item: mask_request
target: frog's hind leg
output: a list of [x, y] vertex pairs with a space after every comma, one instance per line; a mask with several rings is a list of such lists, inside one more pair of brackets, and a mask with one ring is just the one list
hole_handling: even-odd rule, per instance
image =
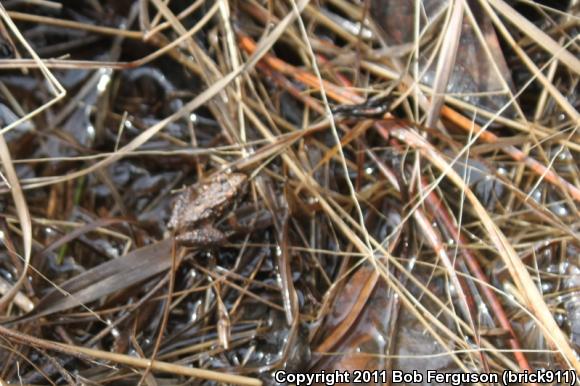
[[226, 241], [227, 237], [223, 232], [216, 228], [212, 226], [206, 226], [194, 230], [183, 232], [176, 236], [176, 240], [177, 240], [179, 244], [190, 247], [207, 247], [214, 246], [222, 244]]

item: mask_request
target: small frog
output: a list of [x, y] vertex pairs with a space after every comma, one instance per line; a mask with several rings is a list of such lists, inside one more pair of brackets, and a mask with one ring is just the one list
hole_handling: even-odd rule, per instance
[[207, 181], [200, 182], [186, 189], [179, 197], [174, 206], [172, 214], [167, 226], [171, 230], [175, 232], [175, 237], [179, 244], [192, 247], [205, 247], [218, 244], [226, 240], [226, 235], [213, 225], [233, 202], [236, 196], [243, 193], [247, 180], [247, 175], [240, 173], [227, 173], [223, 172], [213, 176]]

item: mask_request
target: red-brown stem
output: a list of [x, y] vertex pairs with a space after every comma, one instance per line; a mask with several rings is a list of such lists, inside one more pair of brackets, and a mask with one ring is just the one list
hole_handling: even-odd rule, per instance
[[[580, 201], [580, 190], [553, 171], [532, 158], [527, 156], [520, 150], [513, 146], [505, 146], [500, 149], [516, 161], [522, 162], [533, 172], [558, 188], [562, 188], [567, 191], [574, 200]], [[320, 85], [318, 78], [313, 74], [289, 64], [271, 55], [265, 54], [262, 60], [272, 68], [280, 72], [290, 76], [302, 83], [310, 87], [318, 89]], [[476, 133], [484, 142], [491, 143], [496, 143], [500, 140], [496, 135], [488, 131], [482, 131], [482, 128], [464, 116], [447, 106], [443, 106], [441, 110], [442, 117], [458, 126], [464, 130]], [[338, 102], [348, 104], [359, 104], [364, 102], [364, 98], [348, 90], [338, 86], [328, 81], [323, 80], [323, 85], [328, 96]], [[248, 36], [239, 33], [239, 42], [241, 47], [248, 52], [251, 53], [255, 51], [256, 45], [254, 41]], [[384, 118], [389, 118], [390, 114], [386, 114]]]
[[[477, 259], [474, 255], [466, 246], [468, 244], [463, 233], [458, 231], [454, 221], [442, 203], [439, 197], [432, 191], [426, 196], [426, 201], [437, 219], [444, 227], [449, 236], [451, 236], [457, 244], [466, 264], [471, 272], [477, 279], [483, 283], [489, 284], [489, 280], [483, 271]], [[521, 346], [501, 303], [492, 289], [487, 285], [479, 285], [480, 289], [494, 312], [494, 314], [502, 328], [508, 332], [510, 336], [508, 342], [514, 351], [514, 355], [521, 369], [531, 371], [529, 363], [521, 350]], [[427, 183], [421, 179], [422, 186], [427, 190]]]
[[[489, 286], [483, 285], [482, 290], [502, 327], [511, 334], [511, 338], [507, 341], [515, 352], [514, 354], [521, 369], [530, 370], [530, 365], [522, 351], [514, 331], [501, 304]], [[271, 69], [292, 77], [296, 80], [310, 87], [319, 88], [320, 84], [318, 78], [314, 75], [289, 64], [271, 55], [267, 54], [263, 57], [262, 62], [268, 65]], [[364, 99], [356, 94], [323, 79], [323, 84], [329, 97], [341, 103], [354, 104], [364, 103]], [[481, 282], [489, 284], [489, 280], [484, 273], [475, 257], [465, 248], [461, 248], [462, 253], [469, 268], [474, 276], [478, 278]], [[461, 245], [465, 245], [465, 239], [455, 226], [448, 213], [443, 210], [438, 210], [436, 216], [441, 218], [442, 223], [453, 237], [460, 237], [456, 241]], [[472, 122], [447, 106], [443, 106], [441, 115], [459, 126], [473, 128]], [[255, 42], [247, 35], [239, 34], [239, 42], [241, 47], [249, 53], [254, 53], [256, 46]], [[375, 126], [376, 130], [386, 139], [390, 137], [388, 129], [378, 122]], [[548, 176], [551, 172], [542, 165], [537, 165], [544, 169], [531, 168], [537, 174], [546, 176], [546, 180], [553, 182]], [[481, 139], [487, 142], [497, 141], [497, 137], [489, 132], [482, 132]], [[507, 153], [517, 160], [526, 160], [518, 156], [517, 152]], [[432, 191], [433, 196], [432, 203], [439, 202], [436, 196]], [[574, 197], [580, 200], [580, 190], [577, 195], [571, 193]], [[465, 120], [469, 121], [469, 126], [465, 126]], [[392, 117], [387, 113], [386, 118]]]

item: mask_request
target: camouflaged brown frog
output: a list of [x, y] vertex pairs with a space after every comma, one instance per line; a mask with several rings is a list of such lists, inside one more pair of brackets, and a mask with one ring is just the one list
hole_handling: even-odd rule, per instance
[[243, 195], [247, 180], [247, 175], [240, 173], [224, 173], [217, 173], [208, 180], [200, 182], [186, 189], [177, 199], [173, 209], [172, 215], [168, 223], [168, 228], [174, 232], [177, 242], [181, 245], [192, 247], [205, 247], [219, 244], [225, 241], [227, 237], [222, 231], [216, 228], [215, 224], [228, 208], [232, 206], [236, 198]]

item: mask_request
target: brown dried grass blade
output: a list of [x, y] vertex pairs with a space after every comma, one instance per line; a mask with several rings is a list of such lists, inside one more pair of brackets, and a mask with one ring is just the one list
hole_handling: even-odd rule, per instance
[[488, 0], [489, 3], [500, 13], [509, 20], [517, 28], [554, 56], [554, 58], [560, 61], [564, 64], [572, 71], [579, 75], [580, 75], [580, 60], [567, 50], [562, 48], [560, 44], [514, 9], [503, 0]]
[[24, 261], [24, 266], [19, 278], [12, 288], [0, 300], [0, 305], [10, 302], [19, 290], [27, 276], [30, 260], [32, 248], [32, 231], [31, 220], [27, 204], [15, 170], [9, 150], [3, 135], [0, 133], [0, 159], [4, 168], [6, 178], [9, 184], [16, 211], [17, 216], [21, 227], [24, 253], [22, 257]]
[[129, 287], [168, 269], [171, 265], [172, 260], [170, 256], [172, 242], [169, 238], [154, 244], [140, 248], [124, 256], [99, 265], [69, 280], [54, 289], [43, 298], [39, 302], [33, 311], [14, 321], [25, 321], [80, 306], [86, 307], [86, 304], [102, 298], [115, 292]]
[[[84, 169], [47, 181], [32, 184], [28, 186], [29, 188], [50, 185], [59, 182], [67, 181], [75, 179], [109, 165], [123, 158], [144, 144], [156, 134], [168, 125], [182, 118], [194, 110], [207, 102], [218, 94], [243, 72], [248, 70], [254, 66], [266, 53], [283, 33], [290, 23], [294, 21], [296, 17], [296, 13], [289, 13], [265, 38], [260, 41], [253, 53], [243, 65], [227, 74], [198, 95], [184, 106], [178, 111], [159, 122], [143, 132], [126, 145], [108, 157]], [[301, 0], [297, 6], [301, 12], [309, 1], [307, 0]]]
[[455, 0], [452, 4], [451, 16], [444, 35], [442, 35], [442, 41], [435, 77], [431, 102], [427, 115], [426, 126], [430, 127], [434, 127], [439, 118], [441, 107], [444, 102], [448, 83], [453, 70], [457, 54], [457, 50], [459, 43], [463, 18], [463, 0]]
[[97, 359], [138, 368], [146, 369], [149, 368], [154, 371], [164, 372], [228, 384], [247, 386], [261, 386], [263, 382], [258, 379], [244, 376], [197, 368], [159, 361], [155, 361], [145, 358], [137, 358], [133, 356], [115, 353], [55, 342], [41, 339], [0, 326], [0, 336], [7, 338], [20, 343], [35, 347], [62, 352], [76, 357], [88, 359]]
[[458, 187], [465, 192], [465, 197], [468, 199], [500, 256], [506, 265], [521, 297], [525, 300], [527, 306], [535, 316], [546, 340], [558, 350], [573, 369], [580, 372], [580, 363], [575, 352], [571, 347], [568, 339], [557, 324], [543, 297], [538, 290], [525, 265], [503, 233], [489, 216], [486, 210], [469, 187], [465, 185], [463, 180], [441, 156], [437, 150], [423, 138], [413, 131], [402, 129], [394, 129], [391, 133], [398, 139], [418, 150]]

